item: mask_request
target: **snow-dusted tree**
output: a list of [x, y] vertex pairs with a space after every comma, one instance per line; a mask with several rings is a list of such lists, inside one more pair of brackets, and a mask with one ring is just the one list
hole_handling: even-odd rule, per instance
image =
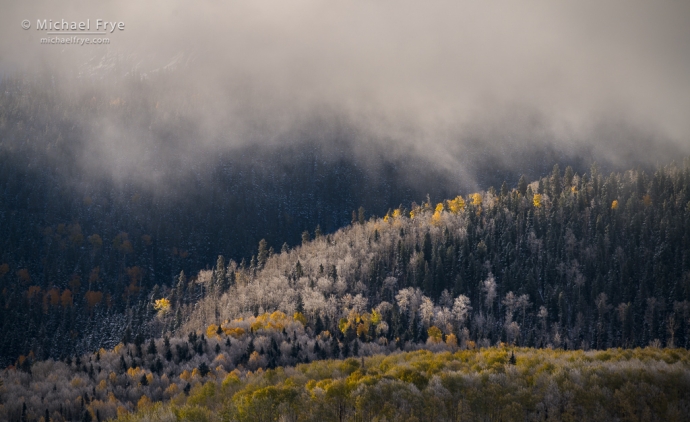
[[518, 306], [518, 297], [511, 291], [509, 291], [501, 302], [504, 306], [505, 312], [506, 313], [505, 322], [506, 326], [512, 322], [515, 310]]
[[395, 297], [398, 306], [401, 312], [410, 314], [409, 315], [411, 319], [415, 316], [420, 304], [421, 304], [423, 294], [419, 288], [414, 288], [411, 287], [399, 290]]
[[454, 319], [452, 311], [447, 307], [434, 307], [434, 324], [442, 330], [446, 334], [451, 334], [453, 331], [453, 323]]
[[440, 298], [439, 299], [439, 306], [444, 307], [451, 308], [453, 305], [453, 298], [451, 294], [448, 290], [449, 289], [444, 289], [441, 294]]
[[469, 314], [472, 309], [470, 300], [467, 296], [463, 295], [459, 295], [455, 300], [453, 304], [452, 312], [456, 322], [461, 328], [465, 323]]
[[422, 324], [425, 329], [429, 327], [434, 316], [434, 303], [430, 298], [426, 296], [422, 296], [421, 305], [420, 303], [419, 311], [420, 317]]
[[490, 311], [492, 309], [494, 300], [495, 300], [497, 293], [496, 288], [497, 288], [496, 284], [495, 279], [492, 273], [490, 273], [487, 279], [483, 281], [482, 286], [482, 290], [485, 295], [485, 304], [486, 308]]

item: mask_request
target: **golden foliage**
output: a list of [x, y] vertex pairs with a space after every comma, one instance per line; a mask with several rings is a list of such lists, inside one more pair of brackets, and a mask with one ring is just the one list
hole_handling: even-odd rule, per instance
[[179, 393], [180, 390], [177, 384], [173, 383], [172, 383], [165, 389], [164, 394], [169, 398], [174, 396]]
[[542, 205], [542, 195], [540, 194], [534, 194], [533, 199], [533, 204], [535, 208], [540, 208]]
[[253, 351], [250, 356], [249, 361], [251, 363], [256, 364], [258, 363], [260, 358], [260, 354], [256, 351]]
[[138, 410], [142, 410], [151, 407], [153, 403], [152, 402], [149, 397], [145, 396], [147, 395], [142, 395], [142, 397], [138, 400], [137, 404], [137, 408]]
[[170, 301], [166, 298], [162, 298], [154, 301], [154, 309], [160, 313], [158, 314], [163, 314], [167, 313], [170, 309], [171, 305]]
[[435, 226], [439, 226], [441, 223], [441, 217], [443, 209], [442, 204], [438, 204], [441, 205], [441, 210], [438, 209], [438, 206], [437, 208], [432, 216], [431, 220], [431, 224]]
[[140, 377], [142, 373], [142, 371], [140, 367], [132, 367], [127, 370], [127, 375], [128, 375], [132, 378], [138, 380]]
[[410, 218], [413, 219], [418, 216], [422, 214], [423, 210], [422, 207], [419, 206], [415, 204], [414, 203], [410, 212]]
[[616, 200], [614, 200], [611, 205], [611, 209], [614, 210], [616, 210], [618, 207], [618, 201]]
[[371, 316], [370, 320], [372, 324], [376, 326], [377, 325], [382, 321], [382, 317], [381, 314], [374, 309], [372, 309]]
[[79, 388], [85, 385], [86, 385], [85, 381], [81, 378], [77, 376], [71, 380], [70, 385], [75, 388]]
[[228, 336], [230, 336], [234, 338], [239, 338], [246, 334], [246, 332], [243, 328], [239, 327], [232, 327], [230, 328], [223, 328], [224, 333]]
[[305, 325], [307, 324], [307, 320], [305, 316], [300, 312], [295, 312], [293, 316], [293, 319]]
[[457, 196], [455, 199], [451, 200], [448, 201], [448, 208], [450, 212], [454, 214], [458, 214], [460, 212], [464, 209], [466, 204], [464, 200], [461, 196]]
[[188, 382], [190, 381], [192, 377], [192, 372], [191, 374], [188, 370], [184, 370], [180, 375], [180, 379], [181, 379]]
[[349, 322], [347, 318], [341, 318], [339, 321], [338, 327], [340, 331], [344, 334], [346, 333], [349, 327]]
[[479, 193], [475, 193], [471, 195], [472, 200], [472, 204], [475, 206], [479, 206], [482, 205], [483, 201], [483, 198], [481, 194]]
[[441, 330], [437, 327], [435, 326], [431, 326], [427, 331], [429, 340], [433, 343], [438, 343], [442, 342], [443, 338], [443, 334]]
[[218, 335], [217, 330], [218, 332], [218, 325], [214, 324], [212, 324], [208, 326], [206, 330], [206, 337], [210, 339], [211, 338], [217, 337]]
[[[613, 349], [593, 352], [516, 348], [490, 348], [435, 353], [425, 350], [342, 360], [317, 361], [290, 369], [244, 371], [234, 370], [224, 378], [220, 386], [222, 394], [218, 394], [218, 382], [196, 383], [188, 397], [181, 394], [178, 384], [171, 384], [163, 394], [175, 402], [149, 407], [145, 399], [133, 415], [120, 414], [121, 420], [129, 422], [166, 419], [160, 416], [174, 414], [179, 420], [212, 420], [211, 415], [222, 414], [225, 419], [238, 421], [277, 420], [288, 412], [293, 420], [338, 420], [338, 414], [345, 420], [411, 420], [458, 420], [459, 415], [468, 420], [522, 420], [543, 419], [543, 408], [552, 402], [554, 393], [559, 397], [558, 406], [548, 408], [553, 420], [611, 420], [626, 414], [646, 414], [650, 420], [678, 420], [677, 403], [687, 398], [685, 376], [690, 358], [687, 350], [640, 349], [632, 350]], [[265, 358], [254, 350], [249, 359], [253, 366]], [[445, 341], [454, 342], [455, 338], [449, 335]]]

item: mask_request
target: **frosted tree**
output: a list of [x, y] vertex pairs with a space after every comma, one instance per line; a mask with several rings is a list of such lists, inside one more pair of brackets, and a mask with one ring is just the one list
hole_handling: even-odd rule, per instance
[[462, 327], [465, 323], [469, 314], [472, 309], [470, 300], [467, 296], [463, 295], [459, 295], [455, 300], [453, 304], [452, 313], [455, 320], [459, 327]]
[[423, 324], [424, 328], [428, 328], [431, 324], [431, 321], [434, 316], [434, 303], [430, 298], [426, 296], [422, 296], [421, 303], [419, 308], [419, 312], [422, 324]]
[[416, 313], [418, 309], [422, 299], [422, 291], [418, 288], [408, 288], [399, 290], [395, 297], [397, 305], [403, 313], [408, 313], [412, 319]]
[[497, 295], [497, 291], [496, 290], [497, 286], [493, 274], [489, 272], [489, 275], [487, 279], [483, 281], [482, 286], [482, 290], [485, 295], [485, 304], [486, 308], [490, 311], [493, 307], [493, 303]]

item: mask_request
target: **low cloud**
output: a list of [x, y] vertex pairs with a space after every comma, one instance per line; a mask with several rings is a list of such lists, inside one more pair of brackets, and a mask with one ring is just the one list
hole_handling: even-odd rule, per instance
[[[689, 2], [585, 1], [572, 3], [488, 1], [348, 1], [278, 0], [221, 2], [180, 0], [144, 2], [128, 0], [116, 2], [74, 1], [68, 5], [49, 1], [21, 2], [3, 6], [0, 53], [0, 73], [6, 77], [22, 72], [38, 79], [57, 96], [70, 97], [71, 105], [92, 100], [109, 105], [67, 117], [84, 131], [78, 162], [85, 170], [105, 172], [123, 181], [135, 175], [137, 180], [156, 185], [172, 171], [190, 170], [222, 153], [254, 145], [265, 147], [310, 141], [337, 155], [338, 143], [347, 142], [362, 160], [385, 155], [395, 158], [420, 157], [468, 185], [481, 184], [487, 161], [522, 173], [528, 160], [520, 155], [547, 151], [556, 161], [563, 157], [584, 157], [623, 166], [669, 160], [690, 152], [690, 97]], [[124, 22], [125, 30], [109, 34], [109, 46], [40, 45], [37, 19]], [[33, 23], [29, 31], [21, 28], [23, 18]]]

